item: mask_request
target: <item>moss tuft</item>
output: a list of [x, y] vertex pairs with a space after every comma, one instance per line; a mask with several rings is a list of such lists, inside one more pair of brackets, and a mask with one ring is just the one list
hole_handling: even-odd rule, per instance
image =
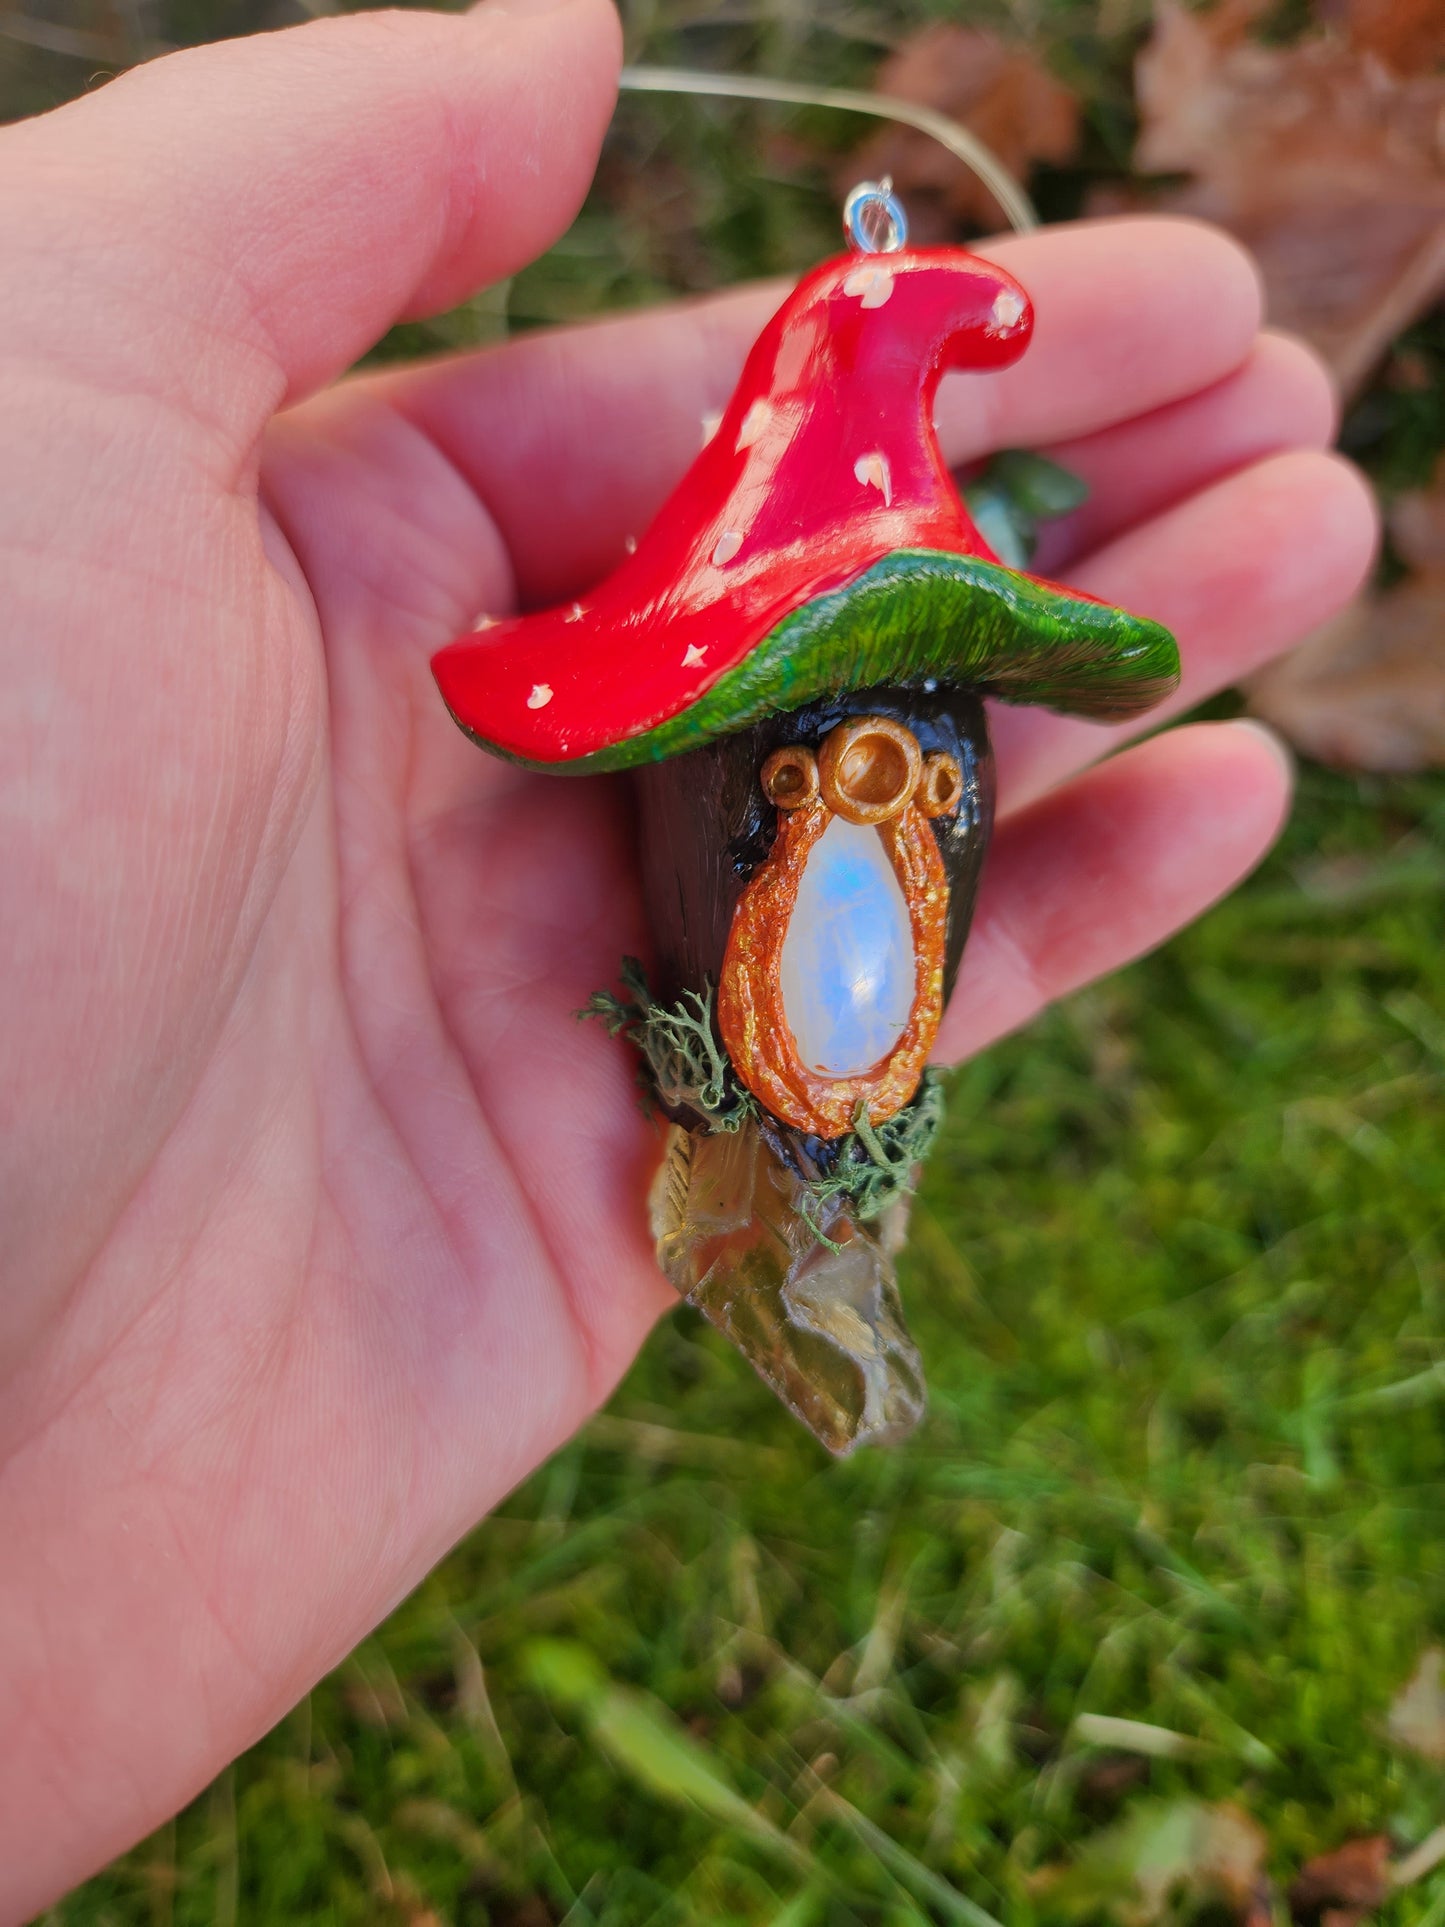
[[935, 1071], [927, 1070], [913, 1099], [906, 1107], [878, 1126], [869, 1124], [865, 1106], [860, 1102], [851, 1134], [838, 1141], [838, 1157], [830, 1170], [815, 1181], [813, 1188], [819, 1198], [841, 1197], [861, 1222], [875, 1221], [900, 1199], [910, 1195], [944, 1119], [943, 1078]]
[[757, 1114], [757, 1103], [738, 1081], [714, 1028], [712, 985], [705, 985], [701, 992], [687, 992], [673, 1005], [661, 1005], [652, 995], [642, 963], [634, 957], [624, 957], [620, 972], [625, 997], [606, 990], [595, 991], [578, 1018], [599, 1018], [612, 1036], [625, 1036], [643, 1056], [648, 1094], [670, 1113], [694, 1112], [709, 1132], [735, 1133], [749, 1116]]
[[[639, 959], [624, 957], [619, 974], [625, 995], [606, 990], [595, 991], [578, 1019], [598, 1018], [612, 1036], [625, 1036], [643, 1057], [643, 1082], [647, 1100], [672, 1115], [692, 1114], [706, 1132], [735, 1133], [749, 1119], [764, 1116], [754, 1096], [740, 1083], [715, 1030], [711, 984], [666, 1006], [655, 1000]], [[910, 1194], [945, 1114], [942, 1084], [937, 1072], [927, 1071], [911, 1104], [879, 1126], [870, 1125], [861, 1102], [853, 1131], [829, 1143], [822, 1172], [805, 1170], [796, 1154], [790, 1154], [819, 1206], [829, 1200], [842, 1200], [860, 1222], [876, 1220], [896, 1201]], [[779, 1141], [786, 1151], [790, 1133], [779, 1133]]]

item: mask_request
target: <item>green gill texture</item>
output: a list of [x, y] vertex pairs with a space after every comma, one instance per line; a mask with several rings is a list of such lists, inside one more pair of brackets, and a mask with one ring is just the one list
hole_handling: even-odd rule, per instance
[[1103, 721], [1121, 721], [1140, 715], [1177, 686], [1179, 656], [1173, 637], [1161, 625], [1056, 588], [982, 558], [928, 550], [893, 552], [841, 589], [816, 598], [784, 619], [695, 703], [660, 725], [572, 763], [542, 765], [556, 773], [598, 773], [665, 759], [824, 697], [886, 684], [895, 687], [932, 681]]

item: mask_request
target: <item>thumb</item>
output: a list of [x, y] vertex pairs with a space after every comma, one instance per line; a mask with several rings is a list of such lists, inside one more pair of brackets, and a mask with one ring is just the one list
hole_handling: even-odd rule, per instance
[[[535, 257], [567, 226], [585, 193], [614, 100], [620, 54], [618, 21], [608, 0], [493, 0], [470, 14], [389, 11], [338, 18], [168, 56], [127, 74], [81, 102], [0, 133], [0, 217], [7, 235], [7, 321], [26, 322], [24, 290], [56, 285], [56, 235], [67, 238], [60, 299], [31, 305], [36, 350], [50, 352], [81, 314], [109, 319], [103, 351], [194, 384], [223, 382], [225, 393], [198, 396], [235, 426], [238, 407], [257, 431], [273, 409], [333, 379], [400, 317], [438, 311]], [[145, 325], [119, 328], [140, 306]]]

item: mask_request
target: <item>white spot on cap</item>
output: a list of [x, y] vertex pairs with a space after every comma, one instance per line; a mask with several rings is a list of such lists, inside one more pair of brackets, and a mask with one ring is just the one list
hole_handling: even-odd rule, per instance
[[551, 686], [545, 683], [538, 683], [533, 686], [531, 693], [527, 700], [527, 707], [532, 710], [540, 710], [552, 701], [554, 692]]
[[722, 421], [722, 411], [709, 411], [701, 417], [701, 446], [706, 447], [715, 436]]
[[586, 612], [581, 602], [574, 602], [565, 620], [570, 623], [580, 622], [584, 619]]
[[725, 528], [718, 537], [711, 554], [711, 561], [716, 566], [724, 566], [737, 556], [742, 546], [744, 538], [742, 532], [732, 528]]
[[489, 613], [483, 611], [474, 618], [472, 627], [475, 632], [483, 632], [497, 626], [499, 621]]
[[885, 503], [891, 506], [892, 495], [891, 472], [887, 457], [880, 451], [873, 451], [858, 457], [854, 467], [855, 478], [862, 485], [875, 487], [882, 493]]
[[880, 307], [888, 301], [893, 291], [894, 279], [892, 272], [885, 266], [873, 264], [857, 267], [842, 284], [844, 293], [853, 296], [861, 296], [861, 305], [865, 310]]
[[694, 644], [689, 646], [684, 655], [682, 666], [688, 668], [702, 665], [705, 661], [708, 645], [698, 645]]
[[993, 304], [991, 319], [995, 327], [1002, 329], [1012, 328], [1020, 321], [1025, 311], [1025, 300], [1017, 291], [1004, 289], [998, 293]]
[[631, 533], [624, 537], [624, 549], [626, 554], [630, 556], [636, 553], [638, 548], [638, 538]]
[[739, 430], [735, 447], [739, 452], [753, 446], [765, 432], [771, 419], [772, 411], [770, 403], [765, 398], [759, 398], [752, 403], [745, 416]]

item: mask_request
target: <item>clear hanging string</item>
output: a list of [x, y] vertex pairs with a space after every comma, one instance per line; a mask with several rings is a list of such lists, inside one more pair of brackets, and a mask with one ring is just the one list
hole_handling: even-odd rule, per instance
[[[986, 186], [1015, 231], [1025, 234], [1039, 228], [1039, 218], [1025, 190], [993, 152], [966, 128], [945, 115], [927, 107], [862, 90], [816, 87], [763, 77], [644, 65], [623, 68], [619, 84], [628, 91], [743, 99], [856, 112], [906, 125], [935, 139], [965, 164]], [[877, 207], [880, 187], [892, 198], [887, 184], [866, 183], [870, 207]], [[881, 244], [859, 234], [854, 244], [871, 252]]]

